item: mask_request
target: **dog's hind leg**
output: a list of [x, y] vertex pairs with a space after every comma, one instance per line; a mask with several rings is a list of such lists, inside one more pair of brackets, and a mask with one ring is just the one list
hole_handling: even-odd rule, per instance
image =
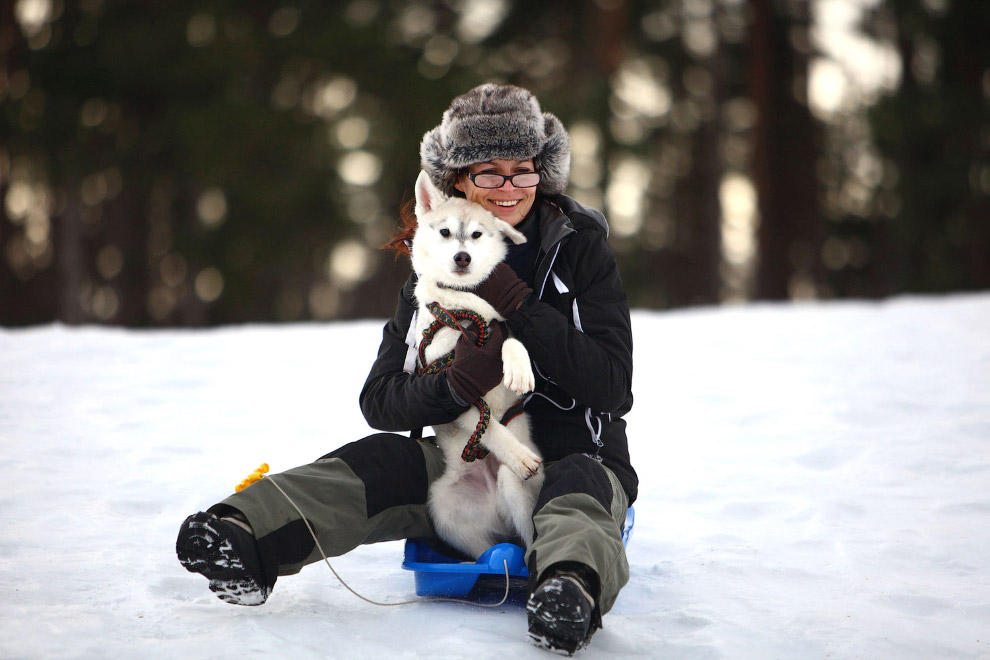
[[443, 483], [435, 482], [431, 489], [429, 503], [431, 517], [439, 536], [452, 546], [476, 559], [492, 545], [491, 529], [498, 524], [498, 517], [493, 499], [478, 493], [473, 493], [459, 484]]
[[533, 516], [537, 495], [542, 485], [544, 477], [543, 473], [539, 473], [528, 480], [522, 480], [504, 464], [500, 469], [498, 481], [498, 505], [503, 518], [507, 521], [522, 540], [526, 548], [530, 547], [535, 535]]

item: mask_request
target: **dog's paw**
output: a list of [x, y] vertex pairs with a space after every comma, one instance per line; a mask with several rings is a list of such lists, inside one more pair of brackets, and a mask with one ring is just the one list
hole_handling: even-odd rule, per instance
[[535, 386], [535, 378], [531, 368], [527, 368], [523, 374], [513, 370], [505, 370], [503, 380], [503, 385], [515, 394], [520, 396], [532, 391]]
[[535, 379], [528, 353], [521, 343], [513, 339], [507, 339], [503, 345], [502, 355], [503, 363], [503, 384], [518, 396], [534, 390], [535, 385]]
[[519, 446], [513, 448], [511, 458], [502, 462], [506, 465], [518, 476], [523, 480], [527, 480], [537, 474], [542, 464], [542, 460], [538, 455], [522, 444], [517, 445]]

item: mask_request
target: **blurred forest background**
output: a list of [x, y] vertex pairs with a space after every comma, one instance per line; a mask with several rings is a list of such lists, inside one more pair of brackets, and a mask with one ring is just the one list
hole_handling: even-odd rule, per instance
[[453, 97], [487, 80], [528, 86], [569, 128], [573, 150], [570, 195], [605, 212], [633, 307], [658, 309], [754, 300], [819, 299], [990, 289], [990, 3], [985, 0], [354, 0], [339, 3], [313, 0], [3, 0], [0, 4], [0, 325], [103, 323], [130, 326], [182, 326], [389, 316], [409, 262], [378, 249], [397, 224], [399, 205], [411, 198], [421, 136], [436, 124]]

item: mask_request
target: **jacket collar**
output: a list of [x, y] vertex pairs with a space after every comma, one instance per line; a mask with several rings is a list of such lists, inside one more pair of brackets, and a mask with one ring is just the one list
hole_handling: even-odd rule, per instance
[[539, 223], [541, 238], [541, 248], [546, 255], [553, 252], [560, 241], [567, 236], [576, 231], [569, 219], [558, 205], [546, 197], [539, 196], [533, 210]]
[[562, 241], [568, 236], [576, 232], [569, 218], [557, 204], [543, 196], [538, 196], [537, 201], [531, 213], [536, 213], [541, 235], [541, 247], [542, 255], [537, 266], [534, 282], [538, 284], [537, 297], [542, 299], [548, 277], [554, 263]]

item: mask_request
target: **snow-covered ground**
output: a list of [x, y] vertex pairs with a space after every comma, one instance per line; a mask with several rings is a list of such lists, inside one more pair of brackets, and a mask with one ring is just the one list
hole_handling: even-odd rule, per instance
[[[990, 294], [860, 303], [755, 306], [662, 313], [635, 312], [637, 405], [629, 418], [631, 448], [643, 482], [629, 554], [633, 578], [583, 657], [688, 659], [845, 658], [934, 659], [990, 658]], [[369, 432], [357, 408], [357, 395], [379, 340], [381, 321], [352, 323], [235, 327], [204, 331], [133, 331], [55, 326], [0, 332], [0, 658], [470, 658], [474, 660], [553, 657], [525, 642], [525, 612], [518, 603], [490, 610], [434, 602], [382, 609], [355, 599], [320, 563], [280, 581], [266, 606], [234, 607], [215, 599], [201, 577], [187, 573], [174, 559], [174, 537], [182, 518], [219, 500], [262, 461], [276, 472], [310, 460]], [[401, 543], [362, 548], [333, 562], [355, 589], [382, 601], [413, 597], [413, 576], [400, 569]]]

